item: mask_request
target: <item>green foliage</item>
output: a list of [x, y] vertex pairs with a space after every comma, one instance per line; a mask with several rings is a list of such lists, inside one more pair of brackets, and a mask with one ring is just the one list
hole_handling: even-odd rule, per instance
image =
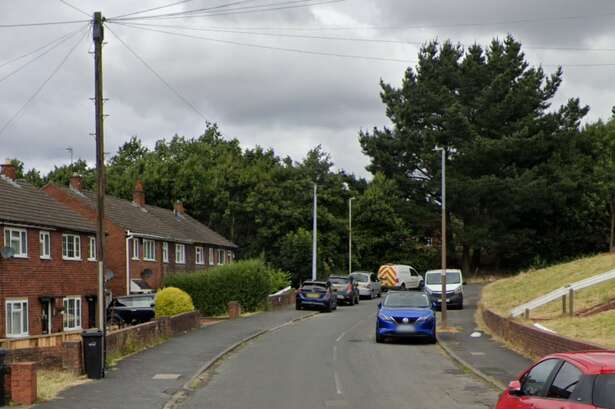
[[291, 285], [291, 278], [290, 274], [281, 270], [273, 269], [269, 269], [270, 290], [268, 291], [272, 294], [287, 287]]
[[263, 306], [271, 290], [272, 280], [272, 269], [259, 259], [252, 259], [219, 266], [204, 272], [178, 274], [170, 276], [165, 279], [165, 285], [179, 288], [190, 294], [197, 309], [205, 316], [211, 316], [226, 313], [228, 301], [238, 301], [244, 311], [254, 311]]
[[181, 289], [169, 286], [157, 292], [156, 296], [155, 309], [156, 318], [173, 316], [182, 313], [194, 311], [194, 307], [191, 296]]

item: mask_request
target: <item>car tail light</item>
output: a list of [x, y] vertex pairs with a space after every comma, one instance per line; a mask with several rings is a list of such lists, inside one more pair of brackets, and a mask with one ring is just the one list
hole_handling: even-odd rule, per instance
[[395, 281], [397, 283], [399, 283], [399, 280], [396, 276]]
[[348, 292], [352, 292], [353, 289], [351, 284], [349, 282], [347, 289]]

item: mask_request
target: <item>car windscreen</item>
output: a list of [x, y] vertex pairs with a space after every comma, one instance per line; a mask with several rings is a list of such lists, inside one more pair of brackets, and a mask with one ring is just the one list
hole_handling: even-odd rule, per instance
[[[436, 272], [434, 273], [430, 273], [426, 275], [426, 284], [430, 285], [441, 284], [441, 272]], [[458, 272], [446, 272], [446, 278], [447, 284], [459, 284], [461, 281], [461, 274]]]
[[305, 291], [311, 291], [322, 292], [326, 291], [327, 287], [326, 283], [309, 282], [305, 282], [301, 288], [301, 289]]
[[118, 303], [125, 306], [129, 307], [138, 308], [142, 308], [146, 307], [147, 308], [151, 307], [154, 302], [154, 297], [132, 297], [130, 298], [118, 298]]
[[404, 292], [402, 293], [392, 293], [387, 296], [384, 301], [383, 306], [389, 308], [430, 308], [430, 303], [428, 297], [422, 293], [418, 293]]
[[346, 284], [350, 281], [349, 280], [348, 278], [340, 277], [330, 277], [329, 280], [330, 281], [334, 284]]
[[369, 276], [366, 274], [360, 273], [356, 273], [358, 274], [352, 274], [352, 276], [356, 281], [361, 282], [369, 282]]
[[615, 375], [611, 374], [607, 375], [599, 375], [596, 380], [594, 386], [593, 402], [595, 406], [602, 408], [609, 409], [615, 409]]

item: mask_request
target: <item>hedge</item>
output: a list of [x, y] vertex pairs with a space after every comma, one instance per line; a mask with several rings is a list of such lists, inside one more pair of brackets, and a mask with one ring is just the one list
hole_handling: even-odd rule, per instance
[[156, 318], [163, 317], [168, 317], [187, 312], [190, 312], [194, 310], [194, 306], [189, 294], [182, 290], [174, 287], [166, 287], [156, 293], [155, 312]]
[[207, 271], [192, 273], [185, 273], [168, 276], [165, 280], [164, 285], [180, 288], [185, 291], [191, 296], [195, 307], [205, 316], [219, 315], [227, 312], [227, 305], [229, 301], [238, 301], [244, 311], [255, 311], [264, 305], [273, 285], [280, 286], [279, 272], [269, 267], [261, 260], [246, 260], [216, 267]]

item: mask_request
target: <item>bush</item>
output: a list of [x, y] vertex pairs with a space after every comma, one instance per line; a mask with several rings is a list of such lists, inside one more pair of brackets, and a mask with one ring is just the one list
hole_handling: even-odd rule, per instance
[[270, 285], [270, 293], [272, 294], [280, 290], [290, 286], [291, 280], [290, 274], [286, 272], [277, 269], [273, 269], [269, 271]]
[[270, 294], [274, 275], [276, 283], [281, 282], [278, 273], [272, 275], [272, 269], [261, 260], [245, 260], [226, 265], [218, 266], [210, 270], [201, 272], [177, 274], [166, 278], [165, 285], [180, 288], [190, 294], [197, 309], [205, 316], [219, 315], [227, 312], [227, 305], [229, 301], [238, 301], [244, 311], [254, 311], [265, 305], [267, 297]]
[[181, 289], [173, 287], [168, 287], [159, 291], [156, 296], [155, 307], [155, 312], [156, 318], [172, 316], [183, 313], [194, 311], [194, 307], [192, 299], [190, 295]]

